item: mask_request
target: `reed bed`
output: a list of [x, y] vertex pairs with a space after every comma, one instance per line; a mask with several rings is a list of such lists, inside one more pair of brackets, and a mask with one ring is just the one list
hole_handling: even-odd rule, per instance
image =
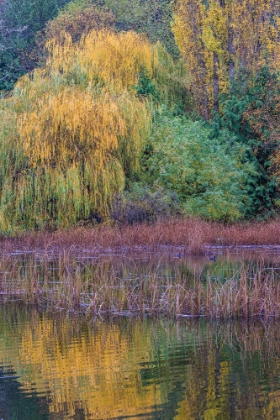
[[182, 317], [206, 317], [212, 319], [250, 318], [259, 317], [280, 319], [280, 288], [279, 269], [262, 267], [249, 268], [245, 266], [231, 274], [229, 278], [218, 277], [208, 274], [204, 276], [177, 269], [170, 271], [161, 268], [160, 261], [156, 264], [150, 262], [141, 266], [133, 261], [129, 264], [118, 259], [112, 260], [89, 261], [80, 257], [73, 258], [73, 254], [65, 252], [53, 259], [47, 253], [38, 258], [33, 254], [26, 259], [7, 257], [1, 259], [0, 286], [0, 298], [3, 303], [17, 301], [45, 308], [53, 312], [60, 311], [81, 312], [91, 316], [108, 314], [113, 315], [132, 315], [136, 314], [163, 315]]
[[16, 249], [26, 250], [35, 249], [51, 250], [74, 249], [90, 249], [96, 251], [121, 249], [127, 252], [131, 249], [141, 248], [174, 247], [183, 247], [185, 252], [189, 254], [200, 254], [204, 252], [206, 246], [218, 246], [222, 247], [246, 245], [257, 246], [280, 246], [280, 219], [268, 222], [242, 223], [229, 225], [204, 221], [190, 218], [161, 219], [153, 224], [146, 224], [123, 226], [125, 225], [115, 226], [100, 225], [91, 228], [79, 227], [65, 231], [45, 232], [31, 232], [19, 234], [12, 238], [1, 237], [1, 251], [8, 253]]

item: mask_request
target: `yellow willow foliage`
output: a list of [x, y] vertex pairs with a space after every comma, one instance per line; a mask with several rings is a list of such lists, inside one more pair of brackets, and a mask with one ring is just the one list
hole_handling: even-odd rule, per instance
[[[123, 189], [125, 182], [125, 175], [130, 175], [138, 169], [141, 148], [150, 130], [151, 118], [151, 108], [148, 102], [137, 98], [133, 88], [129, 93], [124, 84], [124, 78], [122, 70], [124, 55], [119, 57], [120, 72], [116, 69], [105, 77], [107, 63], [104, 55], [104, 77], [102, 73], [102, 59], [96, 56], [96, 72], [91, 81], [90, 66], [86, 69], [84, 56], [88, 52], [73, 43], [66, 34], [63, 47], [54, 41], [52, 45], [52, 53], [45, 68], [36, 69], [32, 74], [24, 76], [16, 85], [11, 98], [1, 101], [0, 110], [3, 115], [0, 130], [0, 199], [0, 230], [6, 230], [6, 225], [26, 228], [50, 226], [68, 226], [83, 219], [89, 219], [96, 214], [106, 217], [109, 213], [113, 194]], [[140, 47], [142, 37], [138, 37], [138, 45], [131, 33], [131, 43], [135, 41], [136, 56], [143, 53]], [[144, 59], [139, 59], [139, 69], [145, 64]], [[95, 85], [96, 77], [102, 79], [102, 83]], [[100, 36], [105, 44], [105, 31]], [[129, 76], [129, 87], [134, 78]], [[122, 51], [120, 37], [118, 50]], [[122, 47], [127, 51], [125, 41]], [[114, 82], [119, 76], [120, 82]]]
[[65, 84], [65, 82], [59, 73], [50, 76], [46, 76], [46, 70], [40, 68], [34, 70], [31, 74], [27, 74], [20, 78], [16, 84], [13, 91], [13, 95], [11, 99], [12, 104], [14, 111], [19, 114], [25, 111], [31, 110], [34, 106], [34, 101], [37, 101], [39, 97], [43, 96], [52, 92], [52, 94], [58, 93]]
[[207, 118], [210, 109], [217, 108], [218, 94], [227, 91], [230, 77], [234, 77], [235, 72], [240, 68], [250, 69], [253, 73], [261, 66], [268, 62], [272, 66], [279, 69], [280, 63], [280, 2], [265, 0], [210, 0], [206, 3], [202, 0], [176, 0], [174, 6], [174, 34], [179, 48], [186, 62], [192, 81], [192, 88], [198, 107], [203, 115]]
[[[13, 217], [13, 221], [28, 228], [36, 227], [41, 228], [45, 227], [68, 226], [77, 222], [78, 220], [89, 217], [95, 211], [104, 216], [108, 214], [111, 195], [113, 191], [118, 191], [124, 186], [124, 177], [123, 170], [118, 161], [113, 158], [105, 163], [101, 171], [87, 163], [85, 163], [83, 168], [72, 165], [66, 170], [48, 168], [41, 171], [38, 167], [32, 171], [28, 170], [19, 175], [16, 183], [11, 182], [11, 178], [7, 178], [2, 194], [7, 196], [10, 200], [7, 203], [6, 213], [10, 213]], [[13, 196], [9, 193], [13, 189]]]
[[33, 109], [19, 115], [17, 122], [20, 141], [30, 171], [18, 174], [16, 185], [12, 188], [17, 192], [15, 199], [16, 218], [19, 220], [23, 217], [35, 226], [39, 226], [44, 221], [50, 226], [52, 218], [63, 226], [71, 224], [84, 217], [88, 217], [93, 210], [97, 210], [103, 215], [108, 214], [110, 197], [114, 191], [119, 191], [124, 185], [124, 170], [112, 153], [118, 148], [118, 136], [126, 136], [128, 128], [120, 108], [115, 101], [105, 94], [100, 98], [94, 98], [89, 93], [83, 92], [78, 89], [65, 88], [57, 95], [50, 93], [36, 100], [33, 105]]
[[29, 227], [34, 226], [53, 225], [52, 219], [62, 226], [66, 226], [89, 216], [95, 211], [104, 216], [108, 215], [112, 194], [121, 190], [124, 186], [126, 172], [137, 170], [138, 158], [142, 143], [149, 130], [150, 115], [144, 103], [125, 94], [113, 98], [104, 89], [100, 96], [75, 88], [66, 87], [56, 95], [51, 92], [34, 101], [32, 110], [19, 114], [17, 124], [21, 148], [29, 169], [18, 174], [15, 186], [11, 184], [11, 177], [7, 177], [2, 193], [7, 192], [12, 188], [15, 194], [13, 203], [16, 221], [24, 218]]
[[26, 112], [18, 117], [18, 129], [24, 152], [33, 167], [39, 164], [66, 167], [70, 163], [78, 161], [82, 158], [90, 160], [93, 155], [97, 167], [102, 168], [107, 153], [118, 148], [118, 136], [125, 136], [127, 132], [127, 126], [119, 106], [109, 95], [104, 94], [95, 101], [89, 93], [67, 87], [56, 95], [51, 93], [37, 99], [31, 112]]
[[82, 38], [79, 43], [73, 44], [70, 35], [65, 32], [65, 38], [63, 44], [54, 39], [50, 40], [47, 44], [50, 56], [47, 62], [47, 69], [52, 72], [58, 71], [68, 74], [74, 73], [78, 63], [80, 70], [85, 73], [89, 82], [93, 83], [97, 77], [106, 84], [110, 84], [116, 92], [121, 92], [125, 89], [131, 88], [137, 84], [139, 73], [144, 67], [151, 78], [158, 65], [157, 49], [152, 46], [146, 37], [137, 34], [133, 32], [120, 33], [118, 34], [104, 30], [98, 31], [93, 30], [89, 34]]

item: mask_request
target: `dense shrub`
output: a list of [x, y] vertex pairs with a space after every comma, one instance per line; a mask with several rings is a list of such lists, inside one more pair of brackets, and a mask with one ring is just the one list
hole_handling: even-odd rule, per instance
[[184, 213], [213, 220], [235, 221], [244, 217], [248, 208], [253, 204], [248, 191], [248, 184], [255, 173], [254, 166], [245, 160], [246, 147], [235, 143], [234, 137], [225, 130], [221, 131], [218, 138], [210, 139], [210, 128], [200, 121], [192, 121], [184, 117], [174, 117], [164, 114], [159, 116], [153, 128], [153, 132], [142, 158], [143, 172], [143, 178], [149, 183], [175, 192], [179, 197]]
[[111, 218], [118, 222], [126, 224], [132, 224], [146, 222], [154, 222], [161, 217], [168, 217], [178, 215], [181, 213], [179, 200], [178, 196], [175, 192], [171, 192], [162, 188], [152, 188], [146, 185], [134, 184], [130, 191], [127, 191], [114, 197], [111, 213]]

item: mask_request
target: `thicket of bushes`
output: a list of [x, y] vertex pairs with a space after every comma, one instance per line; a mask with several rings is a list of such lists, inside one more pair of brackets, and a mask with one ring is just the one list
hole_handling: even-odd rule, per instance
[[[218, 107], [207, 122], [199, 115], [192, 89], [193, 80], [178, 52], [170, 27], [172, 17], [170, 1], [133, 2], [134, 7], [128, 7], [128, 0], [78, 0], [56, 2], [52, 12], [47, 8], [38, 28], [28, 23], [29, 35], [22, 42], [26, 28], [21, 31], [19, 23], [14, 20], [14, 30], [8, 36], [15, 37], [15, 60], [21, 60], [24, 53], [34, 51], [34, 61], [41, 66], [19, 79], [15, 86], [0, 102], [0, 231], [12, 233], [24, 229], [52, 229], [80, 224], [90, 224], [112, 219], [119, 223], [154, 222], [159, 216], [190, 215], [212, 220], [231, 222], [244, 219], [270, 217], [278, 213], [279, 182], [280, 85], [278, 72], [269, 65], [260, 66], [255, 72], [240, 67], [219, 99]], [[11, 87], [21, 72], [28, 69], [23, 67], [2, 78], [2, 89]], [[0, 70], [4, 73], [13, 59], [3, 47]], [[16, 6], [16, 0], [2, 3], [6, 18]], [[48, 21], [56, 12], [58, 17]], [[58, 12], [58, 5], [66, 6]]]

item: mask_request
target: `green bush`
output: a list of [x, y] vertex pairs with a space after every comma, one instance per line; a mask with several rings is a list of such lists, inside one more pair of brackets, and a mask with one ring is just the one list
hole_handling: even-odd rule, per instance
[[175, 192], [178, 196], [185, 214], [201, 217], [212, 220], [234, 221], [245, 217], [247, 211], [252, 204], [250, 196], [248, 192], [250, 180], [255, 174], [254, 166], [245, 160], [246, 146], [237, 144], [228, 131], [222, 130], [218, 138], [210, 139], [210, 128], [202, 121], [192, 121], [184, 117], [172, 117], [164, 113], [157, 118], [154, 125], [152, 134], [142, 158], [143, 178], [147, 183]]

